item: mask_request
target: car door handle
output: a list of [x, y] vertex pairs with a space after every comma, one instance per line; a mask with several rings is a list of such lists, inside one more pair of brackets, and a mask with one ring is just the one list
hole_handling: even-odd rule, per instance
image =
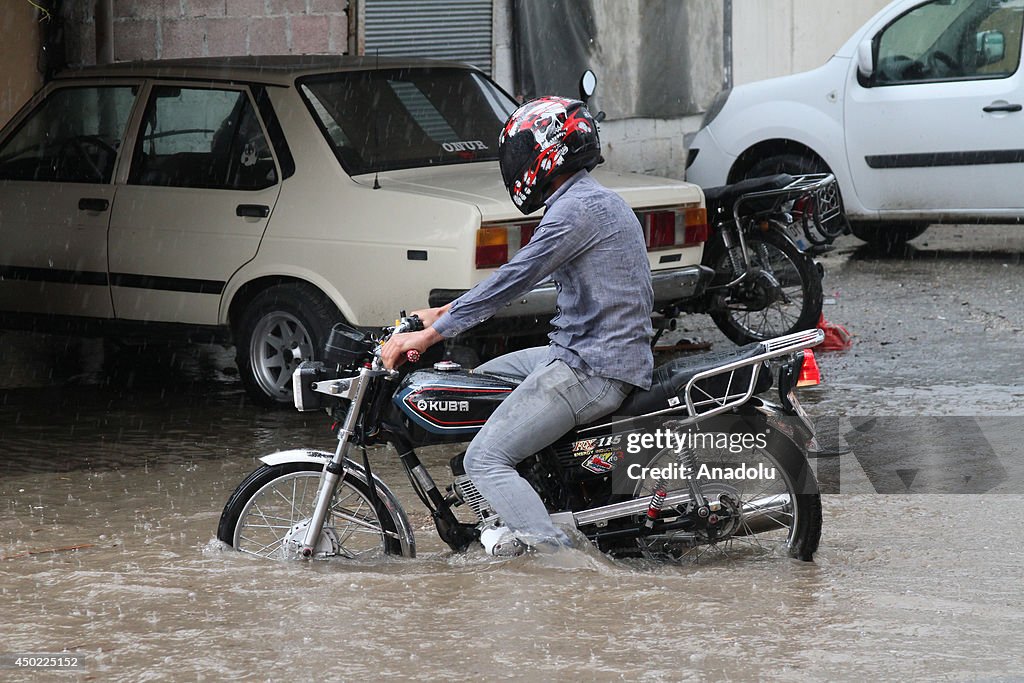
[[1024, 105], [1018, 104], [1002, 104], [998, 105], [992, 104], [982, 108], [985, 113], [1001, 112], [1015, 113], [1024, 110]]
[[80, 198], [78, 205], [79, 210], [86, 211], [102, 212], [107, 210], [109, 206], [109, 200], [102, 198]]
[[245, 204], [241, 204], [236, 207], [236, 215], [239, 217], [266, 218], [270, 212], [270, 207], [265, 205]]

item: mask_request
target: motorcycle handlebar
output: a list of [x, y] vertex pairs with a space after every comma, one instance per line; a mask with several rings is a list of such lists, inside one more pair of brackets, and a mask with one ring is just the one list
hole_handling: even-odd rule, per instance
[[[423, 321], [416, 315], [407, 315], [402, 311], [398, 320], [393, 328], [390, 328], [390, 333], [385, 334], [380, 340], [380, 344], [373, 351], [375, 366], [381, 362], [381, 351], [383, 344], [395, 334], [420, 331], [424, 329]], [[407, 361], [414, 363], [418, 362], [421, 356], [420, 352], [414, 349], [405, 352]]]

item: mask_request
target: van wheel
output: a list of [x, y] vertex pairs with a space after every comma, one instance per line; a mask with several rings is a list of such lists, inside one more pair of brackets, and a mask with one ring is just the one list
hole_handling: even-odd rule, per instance
[[746, 170], [738, 180], [769, 176], [773, 176], [782, 173], [793, 175], [801, 175], [817, 173], [826, 173], [830, 172], [826, 165], [819, 160], [797, 153], [789, 153], [771, 156], [756, 162]]
[[851, 222], [851, 230], [854, 236], [870, 244], [883, 252], [889, 252], [898, 251], [904, 248], [907, 242], [923, 234], [930, 225], [926, 223], [894, 224], [882, 222]]
[[301, 362], [319, 357], [333, 324], [341, 319], [340, 313], [331, 301], [315, 287], [302, 283], [288, 283], [273, 286], [256, 295], [241, 315], [235, 328], [236, 360], [244, 387], [255, 403], [270, 407], [291, 405], [293, 401], [291, 383], [292, 373]]

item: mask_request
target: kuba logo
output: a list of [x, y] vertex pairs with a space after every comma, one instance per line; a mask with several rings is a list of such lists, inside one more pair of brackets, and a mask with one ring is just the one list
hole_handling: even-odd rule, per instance
[[440, 400], [419, 400], [416, 405], [420, 411], [429, 412], [469, 412], [469, 401], [460, 401], [450, 400], [446, 401]]

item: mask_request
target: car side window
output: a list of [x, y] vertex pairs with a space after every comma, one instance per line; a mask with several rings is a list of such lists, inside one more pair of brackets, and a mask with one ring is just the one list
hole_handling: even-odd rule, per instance
[[137, 86], [87, 86], [60, 88], [49, 94], [0, 147], [0, 179], [57, 182], [92, 183], [109, 183], [112, 179], [118, 152], [136, 95]]
[[161, 86], [156, 86], [152, 90], [143, 118], [142, 131], [137, 141], [129, 178], [129, 184], [160, 186], [217, 189], [256, 190], [272, 186], [277, 182], [277, 171], [268, 142], [259, 123], [254, 107], [245, 91]]
[[889, 85], [973, 79], [1007, 78], [1017, 71], [1020, 61], [1022, 28], [1024, 24], [1024, 4], [1016, 0], [932, 0], [903, 15], [890, 24], [875, 38], [876, 59], [877, 67], [873, 85]]

